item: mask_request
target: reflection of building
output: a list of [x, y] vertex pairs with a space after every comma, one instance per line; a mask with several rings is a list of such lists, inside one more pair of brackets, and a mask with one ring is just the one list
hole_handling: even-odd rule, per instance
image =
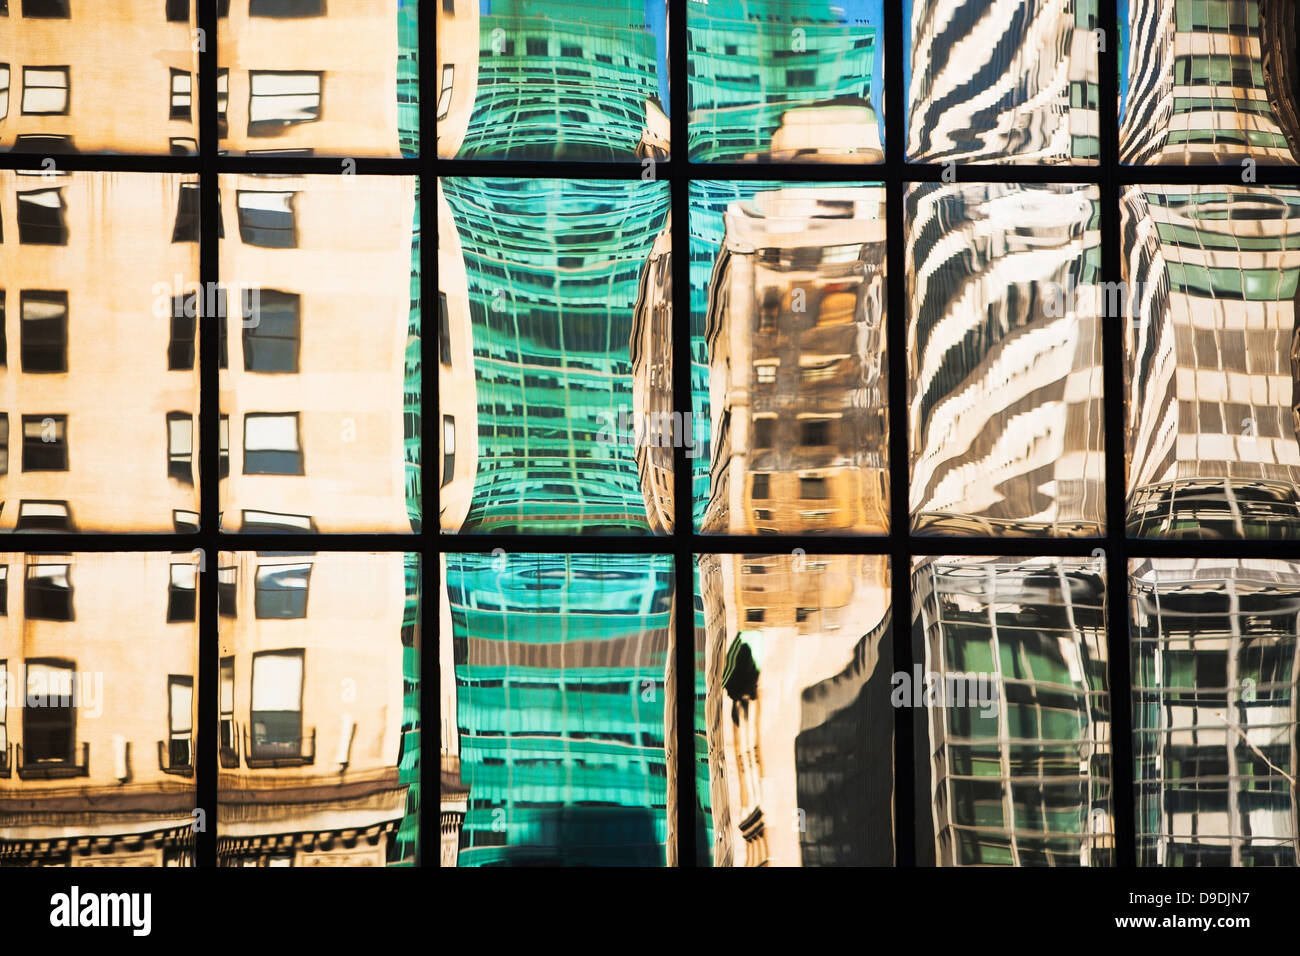
[[401, 552], [295, 554], [223, 552], [220, 573], [220, 671], [218, 860], [224, 866], [377, 866], [418, 862], [419, 686], [418, 556]]
[[1300, 659], [1296, 653], [1300, 599], [1300, 565], [1268, 560], [1217, 560], [1159, 559], [1134, 563], [1131, 585], [1137, 850], [1138, 865], [1175, 866], [1295, 866], [1300, 855], [1300, 829], [1297, 825], [1297, 683], [1300, 679]]
[[[651, 249], [641, 276], [630, 341], [630, 357], [633, 379], [633, 419], [636, 462], [651, 530], [657, 533], [671, 533], [674, 523], [674, 443], [679, 442], [691, 447], [689, 437], [679, 429], [691, 426], [674, 418], [672, 368], [672, 279], [671, 216], [668, 216]], [[639, 439], [635, 429], [642, 430]]]
[[[451, 132], [439, 141], [439, 156], [477, 158], [611, 160], [658, 154], [667, 144], [658, 76], [664, 54], [647, 20], [647, 4], [636, 0], [482, 0], [476, 37], [467, 36], [474, 15], [459, 7], [445, 20], [462, 33], [448, 35], [449, 47], [441, 61], [440, 91], [452, 87], [445, 114], [440, 99], [437, 118], [450, 124]], [[447, 58], [459, 57], [471, 43], [478, 49], [449, 73]]]
[[469, 125], [477, 93], [479, 53], [479, 16], [480, 0], [443, 0], [435, 8], [435, 61], [438, 95], [436, 110], [437, 156], [454, 158], [459, 152]]
[[321, 153], [352, 156], [418, 156], [418, 5], [412, 0], [264, 0], [249, 5], [222, 3], [218, 23], [218, 123], [222, 148], [249, 155], [275, 153], [283, 155]]
[[908, 158], [918, 161], [1096, 162], [1099, 155], [1097, 8], [1096, 0], [1079, 0], [1073, 3], [1038, 0], [993, 3], [988, 0], [913, 0], [908, 91]]
[[0, 148], [46, 155], [81, 151], [187, 155], [196, 152], [199, 127], [197, 77], [199, 56], [194, 41], [193, 3], [116, 4], [110, 14], [93, 5], [65, 0], [30, 0], [7, 3], [0, 25]]
[[712, 859], [717, 866], [893, 865], [893, 714], [889, 701], [888, 575], [886, 558], [870, 556], [708, 555], [700, 558], [706, 696], [703, 717], [709, 757], [709, 807], [713, 836]]
[[1300, 127], [1297, 123], [1295, 0], [1260, 0], [1246, 4], [1232, 0], [1128, 0], [1127, 87], [1121, 129], [1120, 158], [1126, 162], [1171, 164], [1230, 163], [1248, 156], [1258, 162], [1295, 164]]
[[192, 866], [195, 794], [194, 767], [198, 647], [196, 558], [188, 553], [4, 554], [0, 576], [0, 682], [0, 866]]
[[230, 277], [222, 354], [222, 499], [227, 529], [284, 531], [407, 531], [419, 528], [420, 347], [419, 240], [415, 179], [395, 176], [292, 176], [231, 175], [222, 177], [223, 220], [227, 225], [221, 245], [222, 275]]
[[443, 725], [459, 735], [459, 740], [444, 740], [442, 810], [445, 841], [460, 826], [458, 851], [444, 846], [443, 861], [466, 865], [665, 865], [669, 839], [671, 747], [665, 731], [677, 705], [665, 682], [672, 656], [673, 596], [672, 561], [670, 556], [446, 554], [445, 603], [449, 611], [455, 687], [442, 686]]
[[927, 183], [907, 191], [909, 419], [912, 464], [911, 507], [914, 528], [921, 532], [1098, 534], [1104, 519], [1101, 343], [1097, 289], [1100, 255], [1096, 187], [1067, 185], [967, 184]]
[[1300, 444], [1291, 407], [1296, 395], [1291, 350], [1296, 327], [1295, 303], [1300, 262], [1294, 224], [1300, 213], [1300, 191], [1293, 187], [1247, 188], [1238, 186], [1132, 187], [1123, 192], [1121, 211], [1124, 235], [1123, 276], [1138, 307], [1126, 327], [1128, 395], [1129, 531], [1135, 535], [1289, 537], [1300, 535]]
[[134, 173], [0, 172], [0, 208], [4, 208], [3, 241], [0, 245], [0, 526], [5, 530], [152, 532], [197, 529], [198, 489], [195, 416], [197, 409], [196, 320], [193, 293], [197, 287], [199, 236], [197, 183], [177, 175]]
[[920, 815], [917, 859], [921, 865], [1111, 865], [1113, 852], [1110, 782], [1110, 735], [1104, 583], [1100, 569], [1069, 559], [1008, 559], [936, 557], [917, 560], [913, 576], [914, 642], [920, 641], [925, 674], [938, 675], [944, 696], [924, 708], [925, 729], [917, 735], [918, 771], [929, 786], [920, 788], [919, 799], [931, 798], [931, 813]]
[[803, 0], [775, 3], [770, 0], [693, 0], [688, 5], [687, 29], [690, 66], [688, 93], [690, 114], [689, 153], [695, 161], [732, 161], [752, 159], [878, 162], [883, 160], [877, 115], [871, 87], [878, 26], [854, 21], [826, 0]]
[[833, 190], [787, 187], [730, 204], [725, 215], [726, 233], [720, 244], [710, 284], [707, 327], [712, 448], [710, 497], [702, 528], [712, 533], [777, 533], [795, 530], [883, 533], [887, 521], [883, 263], [884, 250], [883, 191], [877, 187], [850, 187]]
[[[668, 187], [663, 183], [505, 179], [445, 179], [440, 184], [463, 251], [464, 270], [443, 271], [450, 335], [441, 365], [463, 383], [474, 382], [477, 410], [466, 426], [459, 423], [466, 407], [453, 394], [456, 436], [477, 429], [477, 462], [472, 491], [463, 483], [459, 452], [449, 468], [444, 446], [442, 482], [456, 481], [456, 513], [443, 512], [443, 530], [644, 533], [650, 528], [632, 440], [619, 426], [633, 411], [634, 395], [630, 345], [642, 277], [669, 208]], [[474, 371], [465, 367], [465, 343], [472, 343]]]

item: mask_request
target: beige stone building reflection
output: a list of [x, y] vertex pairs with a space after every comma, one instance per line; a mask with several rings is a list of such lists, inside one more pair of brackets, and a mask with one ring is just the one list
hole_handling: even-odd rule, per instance
[[887, 526], [888, 498], [884, 286], [883, 188], [851, 187], [833, 190], [787, 187], [730, 203], [725, 214], [726, 232], [710, 281], [707, 323], [712, 449], [709, 503], [701, 526], [704, 532], [743, 534], [806, 532], [884, 533]]
[[231, 174], [221, 177], [222, 219], [221, 274], [227, 300], [221, 378], [223, 527], [229, 530], [276, 530], [338, 532], [408, 532], [419, 518], [420, 501], [411, 456], [418, 462], [419, 372], [418, 312], [412, 311], [412, 244], [416, 189], [414, 179], [395, 176], [277, 176]]
[[648, 525], [653, 533], [671, 533], [674, 525], [674, 446], [680, 443], [693, 450], [692, 424], [674, 415], [672, 371], [672, 275], [671, 220], [670, 214], [652, 246], [641, 274], [629, 345], [633, 379], [632, 435], [620, 431], [620, 440], [633, 440], [640, 485], [645, 499]]
[[436, 114], [437, 155], [441, 157], [455, 157], [459, 151], [468, 129], [477, 93], [480, 46], [480, 0], [442, 0], [435, 8], [435, 61], [438, 95]]
[[192, 3], [84, 3], [73, 0], [14, 1], [9, 15], [0, 17], [0, 148], [46, 155], [70, 152], [111, 152], [184, 155], [196, 152], [199, 123], [197, 77], [199, 57]]
[[410, 816], [410, 767], [418, 768], [418, 734], [412, 737], [410, 705], [403, 681], [414, 681], [418, 703], [418, 625], [410, 611], [414, 601], [401, 552], [285, 554], [238, 552], [221, 556], [218, 862], [227, 866], [382, 866], [392, 862], [415, 822]]
[[196, 308], [199, 244], [197, 179], [174, 174], [0, 171], [0, 213], [5, 241], [0, 244], [0, 358], [0, 529], [117, 532], [195, 530], [198, 520]]
[[888, 622], [889, 575], [886, 557], [857, 555], [704, 555], [699, 558], [699, 585], [703, 601], [704, 722], [707, 741], [714, 866], [889, 865], [893, 864], [892, 773], [893, 713], [889, 703], [891, 649]]
[[0, 554], [0, 767], [0, 866], [192, 866], [196, 803], [194, 769], [198, 656], [196, 558], [192, 553], [77, 553], [61, 554]]

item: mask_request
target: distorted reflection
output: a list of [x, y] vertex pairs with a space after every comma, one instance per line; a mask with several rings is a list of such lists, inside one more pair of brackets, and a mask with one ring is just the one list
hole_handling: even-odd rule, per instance
[[1107, 0], [1076, 0], [1071, 4], [1048, 0], [904, 0], [904, 28], [908, 33], [905, 86], [908, 103], [908, 159], [921, 162], [994, 162], [1095, 164], [1100, 153], [1098, 102], [1099, 94], [1098, 5]]
[[675, 864], [677, 785], [675, 769], [675, 681], [671, 667], [674, 585], [672, 556], [448, 554], [444, 557], [440, 677], [442, 866], [659, 866]]
[[697, 771], [702, 827], [700, 862], [721, 866], [893, 865], [893, 712], [889, 702], [891, 663], [888, 561], [883, 556], [799, 554], [706, 554], [699, 557], [696, 617], [697, 667], [697, 733], [704, 733], [707, 757]]
[[1295, 0], [1124, 0], [1127, 10], [1121, 54], [1120, 157], [1123, 162], [1174, 165], [1235, 163], [1245, 156], [1258, 163], [1294, 164], [1300, 156], [1300, 121], [1297, 114]]
[[1295, 380], [1300, 372], [1295, 302], [1300, 271], [1300, 191], [1293, 187], [1189, 186], [1130, 186], [1122, 193], [1123, 290], [1131, 313], [1125, 329], [1128, 394], [1128, 531], [1136, 536], [1288, 538], [1300, 537], [1300, 445], [1298, 441]]
[[694, 322], [703, 310], [703, 348], [694, 348], [696, 363], [707, 362], [707, 369], [692, 369], [697, 411], [711, 415], [708, 482], [700, 482], [701, 459], [697, 457], [695, 491], [708, 493], [700, 530], [713, 533], [770, 534], [793, 532], [885, 533], [888, 519], [887, 408], [884, 303], [884, 188], [867, 184], [829, 188], [700, 182], [692, 184], [692, 295]]
[[880, 108], [882, 60], [879, 49], [883, 19], [881, 0], [843, 0], [834, 4], [824, 0], [692, 0], [687, 5], [688, 58], [689, 150], [693, 161], [810, 161], [870, 163], [883, 161], [883, 119]]
[[1114, 832], [1111, 804], [1111, 758], [1104, 581], [1100, 564], [1074, 559], [1038, 558], [928, 557], [916, 560], [912, 581], [914, 656], [947, 695], [917, 711], [916, 754], [918, 772], [917, 861], [923, 865], [1097, 866], [1113, 864]]
[[672, 528], [672, 448], [693, 438], [671, 409], [671, 263], [668, 184], [618, 181], [454, 178], [439, 182], [440, 433], [441, 528], [447, 532], [662, 533]]
[[1142, 866], [1295, 866], [1300, 855], [1300, 836], [1296, 826], [1297, 680], [1297, 618], [1300, 613], [1300, 564], [1272, 560], [1178, 559], [1131, 561], [1132, 659], [1137, 859]]
[[1100, 279], [1099, 199], [1096, 186], [926, 183], [912, 186], [906, 193], [909, 404], [912, 525], [919, 533], [1095, 535], [1101, 532], [1105, 516], [1101, 347], [1098, 286]]

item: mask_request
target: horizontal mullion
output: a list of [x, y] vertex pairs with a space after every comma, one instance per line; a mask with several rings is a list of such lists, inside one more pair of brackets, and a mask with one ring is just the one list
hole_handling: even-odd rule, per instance
[[652, 176], [645, 173], [648, 167], [635, 160], [619, 162], [580, 162], [434, 159], [433, 174], [439, 177], [536, 179], [607, 179], [616, 180], [639, 179], [668, 180], [675, 172], [671, 161], [653, 161]]
[[315, 174], [340, 175], [354, 173], [358, 175], [419, 175], [424, 165], [420, 159], [404, 158], [375, 158], [336, 156], [270, 156], [220, 155], [216, 157], [217, 172], [255, 174], [260, 173]]

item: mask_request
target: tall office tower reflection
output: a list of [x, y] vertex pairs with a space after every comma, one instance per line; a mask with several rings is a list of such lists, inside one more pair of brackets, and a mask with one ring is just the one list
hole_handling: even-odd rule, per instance
[[1099, 534], [1104, 524], [1104, 465], [1099, 283], [1100, 256], [1098, 198], [1096, 186], [926, 183], [911, 186], [906, 193], [909, 402], [912, 525], [917, 532], [959, 534]]
[[229, 277], [220, 322], [220, 497], [226, 529], [243, 531], [406, 532], [421, 529], [420, 441], [421, 415], [420, 354], [421, 340], [419, 182], [413, 177], [226, 174], [221, 176], [222, 222], [231, 224], [220, 240], [221, 275]]
[[1114, 831], [1111, 803], [1111, 728], [1105, 618], [1105, 587], [1101, 564], [1076, 559], [956, 557], [917, 558], [912, 578], [914, 659], [922, 661], [909, 688], [918, 703], [921, 683], [934, 699], [916, 713], [918, 862], [923, 865], [1105, 866], [1114, 864]]
[[673, 647], [674, 582], [671, 555], [448, 554], [443, 556], [440, 681], [442, 714], [441, 767], [442, 865], [468, 866], [634, 865], [657, 866], [675, 863], [675, 775]]
[[219, 866], [412, 866], [420, 863], [420, 555], [400, 552], [222, 552], [219, 569], [218, 857]]
[[[792, 186], [761, 190], [727, 204], [707, 294], [708, 408], [712, 416], [709, 496], [701, 530], [716, 533], [848, 532], [883, 533], [887, 528], [888, 490], [884, 288], [884, 189], [860, 184], [829, 189]], [[703, 183], [697, 195], [706, 207], [726, 184]]]
[[45, 171], [0, 171], [0, 206], [5, 220], [0, 248], [0, 530], [15, 531], [171, 532], [197, 530], [199, 494], [196, 448], [199, 200], [197, 179], [174, 174]]
[[1177, 165], [1235, 163], [1246, 156], [1260, 163], [1294, 164], [1300, 156], [1300, 121], [1297, 117], [1296, 12], [1294, 0], [1127, 0], [1127, 40], [1122, 51], [1120, 157], [1123, 162]]
[[196, 682], [198, 672], [197, 559], [194, 553], [86, 553], [0, 554], [0, 866], [192, 866], [194, 849]]
[[667, 40], [667, 4], [662, 0], [443, 0], [436, 10], [438, 86], [438, 155], [445, 158], [609, 161], [642, 157], [667, 158], [669, 147]]
[[904, 0], [905, 29], [909, 32], [906, 93], [908, 100], [908, 159], [920, 162], [995, 162], [1096, 164], [1100, 152], [1098, 104], [1099, 64], [1097, 36], [1099, 0]]
[[393, 157], [419, 156], [418, 0], [249, 0], [248, 4], [219, 0], [217, 14], [217, 124], [221, 149], [249, 155], [317, 155]]
[[[443, 179], [439, 185], [439, 299], [441, 324], [441, 526], [444, 531], [638, 533], [664, 530], [671, 506], [670, 456], [660, 454], [666, 431], [638, 420], [635, 410], [643, 399], [651, 411], [665, 407], [670, 339], [646, 334], [665, 325], [670, 292], [666, 222], [669, 202], [667, 183], [572, 180]], [[645, 461], [650, 497], [643, 491], [639, 461]], [[634, 337], [641, 367], [632, 367]]]
[[115, 3], [112, 10], [72, 0], [16, 0], [11, 16], [7, 0], [0, 7], [0, 149], [44, 155], [79, 152], [189, 155], [197, 151], [199, 120], [197, 108], [199, 51], [193, 39], [197, 22], [192, 3]]
[[1296, 292], [1300, 269], [1300, 191], [1293, 187], [1251, 188], [1232, 186], [1131, 186], [1122, 195], [1123, 277], [1133, 313], [1125, 334], [1128, 389], [1128, 530], [1133, 536], [1300, 537], [1300, 447], [1293, 404], [1300, 393], [1295, 387]]
[[693, 161], [810, 161], [871, 163], [883, 161], [883, 125], [880, 113], [881, 65], [877, 42], [884, 21], [880, 0], [848, 0], [834, 5], [826, 0], [691, 0], [687, 5], [688, 58], [689, 152]]
[[709, 771], [707, 800], [714, 866], [893, 865], [893, 711], [890, 704], [891, 660], [888, 560], [882, 556], [846, 555], [813, 556], [800, 554], [707, 554], [699, 557], [705, 696], [703, 712]]
[[1297, 685], [1300, 680], [1300, 660], [1296, 653], [1300, 608], [1300, 564], [1258, 559], [1156, 559], [1131, 562], [1132, 658], [1137, 859], [1142, 866], [1294, 866], [1300, 858], [1300, 829], [1297, 825]]

